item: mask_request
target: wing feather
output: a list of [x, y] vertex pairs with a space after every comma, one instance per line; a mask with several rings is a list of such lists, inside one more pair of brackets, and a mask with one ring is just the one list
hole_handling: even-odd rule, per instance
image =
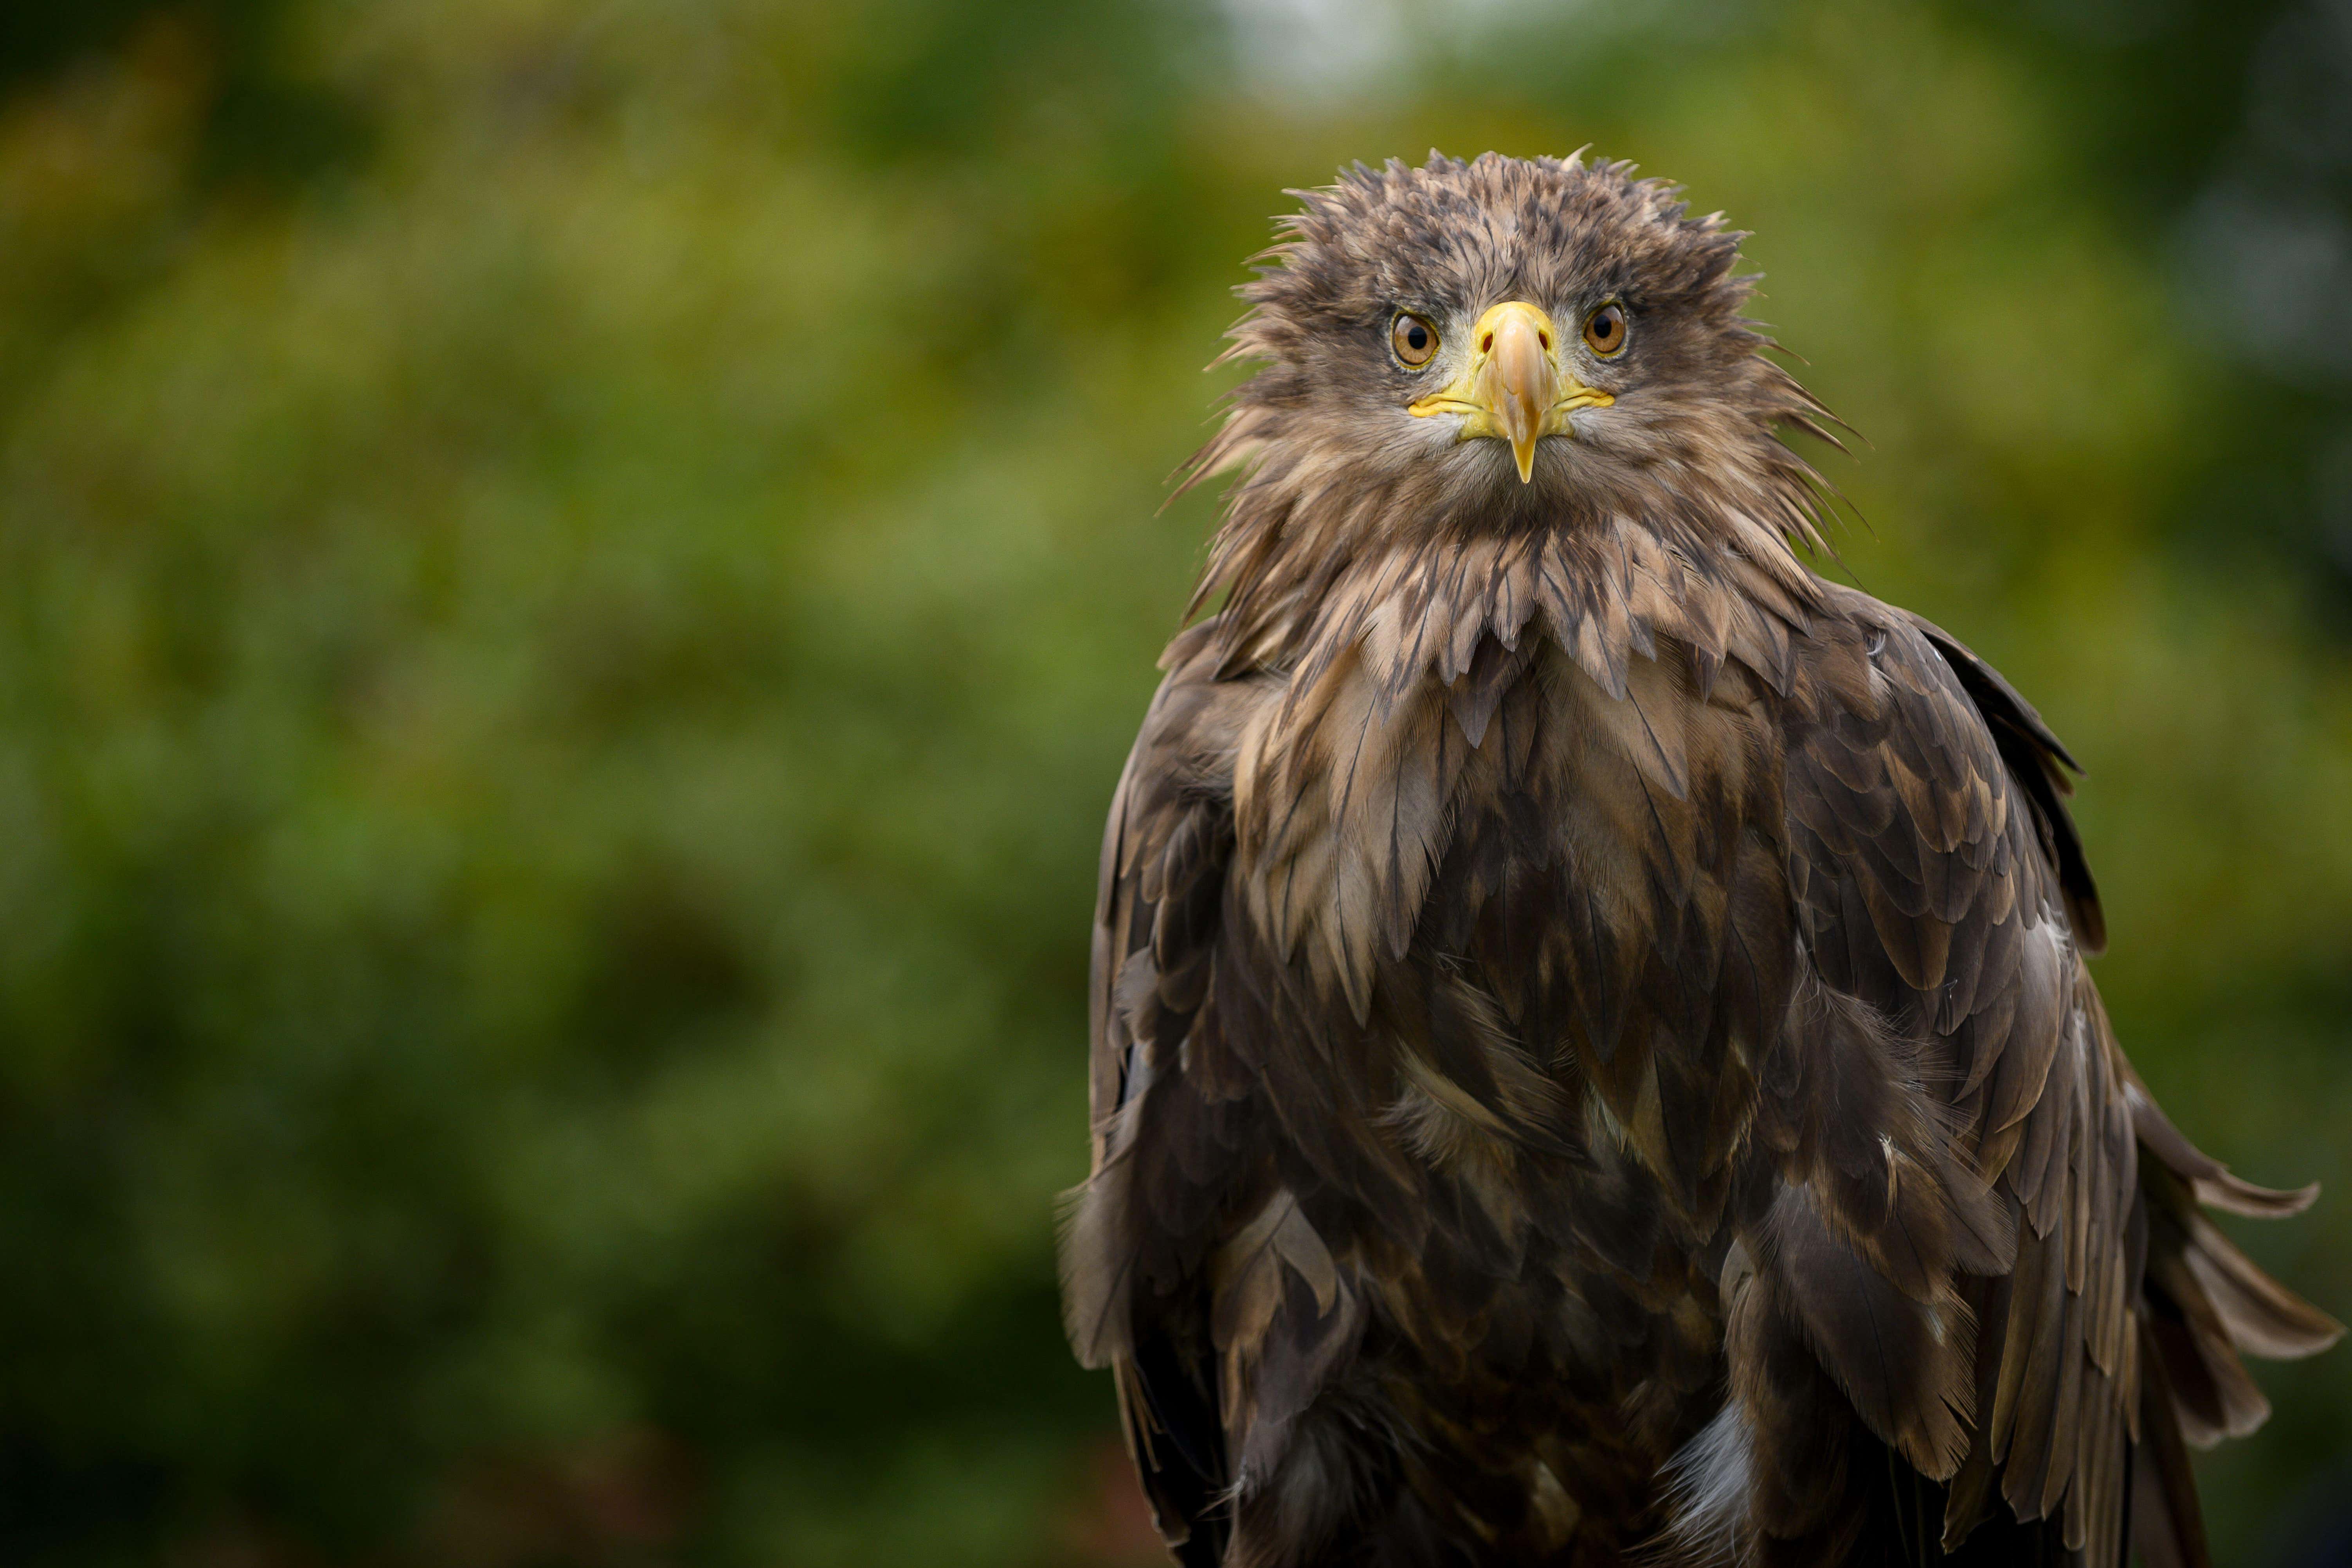
[[1204, 622], [1171, 645], [1169, 668], [1119, 782], [1107, 822], [1093, 939], [1090, 1018], [1091, 1176], [1065, 1200], [1060, 1251], [1066, 1327], [1081, 1363], [1113, 1368], [1128, 1443], [1163, 1537], [1187, 1568], [1208, 1568], [1222, 1559], [1227, 1525], [1219, 1501], [1232, 1480], [1216, 1314], [1234, 1308], [1213, 1300], [1207, 1273], [1229, 1210], [1268, 1179], [1250, 1079], [1218, 1016], [1213, 993], [1234, 837], [1231, 763], [1244, 689], [1215, 679], [1214, 622]]
[[[1859, 1195], [1783, 1153], [1781, 1182], [1804, 1192], [1839, 1250], [1808, 1236], [1803, 1270], [1773, 1270], [1771, 1257], [1801, 1251], [1777, 1234], [1759, 1257], [1817, 1358], [1870, 1432], [1929, 1478], [1948, 1479], [1941, 1545], [1954, 1549], [1984, 1519], [2006, 1516], [2011, 1531], [2047, 1520], [2066, 1551], [2104, 1564], [2120, 1560], [2129, 1512], [2166, 1533], [2151, 1560], [2204, 1562], [2193, 1493], [2167, 1446], [2250, 1429], [2267, 1411], [2236, 1354], [2304, 1355], [2334, 1341], [2338, 1327], [2260, 1271], [2197, 1211], [2197, 1203], [2262, 1215], [2294, 1213], [2311, 1195], [2253, 1187], [2200, 1152], [2160, 1113], [2120, 1051], [2084, 961], [2105, 942], [2095, 888], [2063, 802], [2074, 761], [2025, 700], [1965, 647], [1923, 620], [1834, 589], [1791, 681], [1785, 795], [1803, 952], [1829, 996], [1884, 1026], [1861, 1037], [1885, 1064], [1852, 1111], [1924, 1172], [1939, 1195], [1910, 1222], [1931, 1228], [1983, 1205], [2006, 1226], [2000, 1248], [1896, 1253], [1857, 1246]], [[1880, 1358], [1888, 1310], [1850, 1272], [1862, 1258], [1900, 1301], [1957, 1305], [1963, 1328], [1949, 1354], [1923, 1342], [1899, 1367]], [[1785, 1048], [1826, 1063], [1830, 1034], [1798, 1017]], [[1762, 1229], [1789, 1228], [1780, 1202]]]

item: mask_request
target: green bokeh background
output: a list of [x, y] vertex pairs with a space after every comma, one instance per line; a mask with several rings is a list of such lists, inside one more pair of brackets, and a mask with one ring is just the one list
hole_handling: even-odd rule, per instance
[[[228, 1568], [731, 1564], [1118, 1568], [1154, 1560], [1110, 1444], [1110, 1389], [1067, 1363], [1053, 1302], [1051, 1194], [1083, 1173], [1084, 934], [1102, 809], [1214, 514], [1207, 495], [1156, 510], [1231, 373], [1202, 375], [1281, 195], [1358, 157], [1599, 148], [1672, 176], [1753, 231], [1766, 317], [1866, 441], [1826, 466], [1858, 513], [1828, 568], [1937, 618], [2005, 668], [2092, 768], [2079, 805], [2115, 939], [2097, 973], [2135, 1058], [2186, 1129], [2258, 1180], [2332, 1184], [2313, 1216], [2240, 1232], [2260, 1258], [2341, 1315], [2352, 1300], [2352, 32], [2332, 5], [2050, 0], [1513, 5], [1505, 0], [17, 0], [0, 19], [0, 1562]], [[2352, 1352], [2261, 1373], [2278, 1417], [2203, 1470], [2224, 1563], [2322, 1563], [2315, 1510], [2352, 1483]]]

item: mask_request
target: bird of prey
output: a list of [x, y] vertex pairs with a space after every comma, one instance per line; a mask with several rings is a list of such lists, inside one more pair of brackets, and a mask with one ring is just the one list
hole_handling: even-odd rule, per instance
[[2175, 1130], [2122, 1053], [2084, 963], [2104, 943], [2094, 881], [2063, 802], [2074, 762], [2024, 697], [1946, 631], [1811, 571], [1794, 547], [1819, 544], [1822, 481], [1780, 437], [1829, 419], [1746, 318], [1736, 234], [1623, 163], [1491, 155], [1355, 170], [1302, 199], [1244, 296], [1230, 356], [1261, 361], [1192, 473], [1238, 472], [1201, 585], [1117, 791], [1103, 847], [1092, 975], [1092, 1176], [1070, 1197], [1062, 1242], [1066, 1325], [1081, 1361], [1113, 1369], [1130, 1448], [1164, 1537], [1184, 1566], [1693, 1563], [2200, 1564], [2206, 1553], [2187, 1449], [2253, 1428], [2267, 1408], [2238, 1357], [2309, 1354], [2340, 1330], [2252, 1265], [2203, 1213], [2292, 1214], [2311, 1199], [2244, 1183]]

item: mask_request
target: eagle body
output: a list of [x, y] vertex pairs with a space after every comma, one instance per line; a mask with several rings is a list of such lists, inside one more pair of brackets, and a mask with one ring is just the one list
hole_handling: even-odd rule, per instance
[[2173, 1130], [2122, 1056], [2084, 962], [2103, 942], [2096, 894], [2062, 799], [2072, 759], [2029, 704], [1961, 644], [1917, 617], [1814, 575], [1787, 543], [1812, 531], [1811, 472], [1776, 437], [1820, 414], [1740, 316], [1734, 237], [1618, 165], [1488, 158], [1356, 173], [1308, 200], [1249, 296], [1237, 349], [1264, 360], [1200, 468], [1243, 470], [1201, 593], [1218, 605], [1175, 638], [1107, 827], [1094, 953], [1094, 1174], [1074, 1196], [1064, 1239], [1066, 1310], [1080, 1359], [1114, 1369], [1131, 1447], [1163, 1533], [1185, 1565], [1864, 1563], [2199, 1563], [2204, 1552], [2184, 1445], [2252, 1429], [2266, 1411], [2236, 1353], [2306, 1354], [2336, 1329], [2252, 1266], [2199, 1210], [2289, 1213], [2309, 1199], [2242, 1183]]

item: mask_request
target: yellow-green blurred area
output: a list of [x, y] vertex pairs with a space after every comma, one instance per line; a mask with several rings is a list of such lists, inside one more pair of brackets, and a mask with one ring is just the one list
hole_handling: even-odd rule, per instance
[[[1052, 1195], [1083, 1173], [1086, 931], [1102, 810], [1215, 513], [1211, 495], [1155, 510], [1234, 372], [1202, 374], [1282, 195], [1358, 157], [1598, 149], [1636, 160], [1752, 230], [1765, 318], [1863, 439], [1822, 461], [1855, 511], [1826, 568], [1934, 616], [2006, 668], [2091, 768], [2079, 805], [2115, 940], [2096, 971], [2129, 1049], [2185, 1129], [2257, 1181], [2332, 1184], [2311, 1216], [2233, 1232], [2323, 1306], [2352, 1308], [2352, 10], [2336, 0], [1717, 0], [1545, 5], [1495, 0], [14, 0], [0, 17], [0, 1561], [34, 1564], [1126, 1566], [1155, 1560], [1113, 1449], [1110, 1387], [1068, 1363], [1054, 1304]], [[2261, 1373], [2278, 1415], [2203, 1469], [2224, 1563], [2352, 1562], [2329, 1510], [2352, 1484], [2352, 1352]]]

